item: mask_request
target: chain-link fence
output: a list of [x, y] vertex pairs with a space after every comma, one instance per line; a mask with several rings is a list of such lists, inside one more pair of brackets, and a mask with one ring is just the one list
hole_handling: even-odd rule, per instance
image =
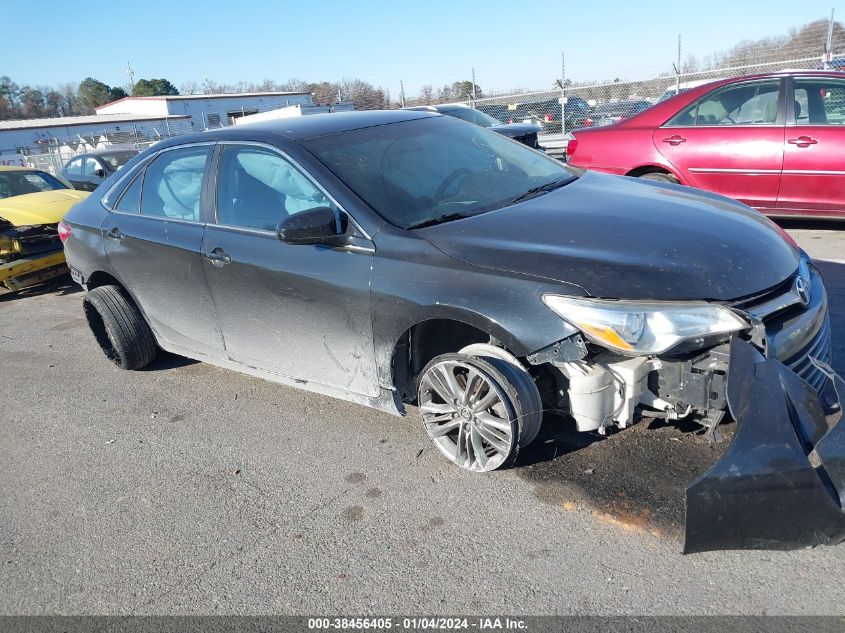
[[[304, 105], [291, 116], [302, 116], [312, 113], [352, 109], [361, 110], [447, 103], [465, 103], [503, 122], [529, 122], [541, 126], [540, 143], [553, 153], [563, 151], [568, 132], [578, 128], [606, 125], [631, 116], [661, 100], [702, 84], [719, 79], [797, 68], [845, 70], [845, 27], [831, 19], [813, 22], [782, 36], [742, 43], [727, 52], [712, 55], [702, 60], [689, 56], [682, 63], [679, 52], [676, 63], [630, 71], [621, 70], [611, 81], [580, 81], [564, 76], [550, 81], [547, 89], [483, 93], [470, 82], [457, 82], [463, 91], [423, 89], [417, 98], [405, 98], [403, 87], [398, 101], [391, 101], [389, 94], [366, 83], [350, 81], [312, 94], [314, 105]], [[107, 127], [91, 129], [68, 138], [45, 137], [32, 145], [17, 149], [29, 163], [56, 173], [73, 155], [107, 147], [143, 149], [164, 138], [236, 124], [237, 119], [249, 120], [251, 115], [266, 114], [269, 108], [244, 106], [238, 111], [202, 111], [189, 117], [122, 125], [119, 131]], [[343, 98], [344, 104], [319, 104]]]

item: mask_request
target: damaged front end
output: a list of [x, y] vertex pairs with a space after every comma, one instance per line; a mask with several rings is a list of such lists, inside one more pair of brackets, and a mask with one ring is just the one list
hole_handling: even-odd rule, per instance
[[56, 224], [17, 226], [0, 217], [0, 284], [9, 290], [19, 290], [42, 282], [67, 272], [64, 255]]
[[[719, 461], [686, 489], [686, 552], [726, 549], [786, 549], [845, 541], [845, 422], [838, 422], [845, 388], [831, 368], [831, 336], [826, 293], [819, 271], [805, 260], [791, 278], [756, 296], [711, 309], [696, 303], [667, 305], [576, 299], [559, 300], [552, 308], [581, 331], [527, 357], [530, 363], [547, 367], [554, 378], [554, 404], [570, 414], [579, 430], [606, 434], [611, 427], [626, 428], [640, 416], [698, 422], [711, 442], [720, 442], [719, 424], [728, 412], [736, 422], [735, 436]], [[690, 323], [699, 334], [685, 337], [677, 333]], [[722, 324], [706, 330], [707, 318]]]
[[776, 359], [768, 358], [752, 343], [735, 335], [730, 345], [730, 370], [727, 383], [727, 403], [737, 426], [734, 439], [720, 460], [687, 488], [685, 553], [726, 549], [789, 549], [845, 542], [845, 424], [842, 420], [841, 398], [845, 395], [845, 382], [826, 364], [811, 357], [811, 362], [825, 375], [827, 382], [819, 393], [791, 369]]

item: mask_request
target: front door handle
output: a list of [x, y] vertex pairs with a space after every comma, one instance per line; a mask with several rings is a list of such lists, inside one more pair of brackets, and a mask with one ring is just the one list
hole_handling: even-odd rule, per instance
[[668, 143], [673, 146], [677, 146], [681, 143], [686, 142], [686, 139], [677, 134], [662, 139], [663, 142]]
[[819, 142], [809, 136], [803, 135], [793, 139], [788, 139], [788, 143], [804, 148], [818, 143]]
[[209, 261], [214, 265], [219, 267], [231, 262], [231, 257], [220, 248], [216, 248], [211, 251], [203, 252], [202, 257]]
[[122, 241], [126, 236], [122, 233], [118, 227], [114, 227], [105, 233], [107, 238], [116, 241]]

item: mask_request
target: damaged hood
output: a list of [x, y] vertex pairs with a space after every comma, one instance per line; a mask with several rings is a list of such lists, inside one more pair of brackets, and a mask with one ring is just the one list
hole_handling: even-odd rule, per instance
[[44, 224], [57, 224], [71, 207], [87, 197], [91, 193], [68, 189], [33, 193], [10, 197], [0, 200], [0, 217], [6, 220], [15, 226], [39, 225]]
[[786, 243], [770, 220], [748, 207], [724, 197], [695, 189], [591, 172], [587, 172], [577, 180], [565, 186], [526, 201], [494, 211], [417, 230], [418, 234], [452, 257], [472, 265], [529, 275], [579, 285], [591, 296], [607, 298], [667, 300], [731, 300], [757, 293], [781, 282], [794, 273], [799, 263], [799, 251]]

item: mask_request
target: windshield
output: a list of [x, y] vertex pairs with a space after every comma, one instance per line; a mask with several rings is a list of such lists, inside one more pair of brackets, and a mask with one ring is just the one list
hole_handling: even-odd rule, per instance
[[575, 172], [558, 162], [489, 130], [446, 117], [433, 117], [337, 133], [305, 140], [303, 144], [370, 206], [390, 222], [404, 228], [411, 228], [445, 216], [469, 216], [505, 206], [533, 189], [554, 183], [558, 186], [576, 178]]
[[99, 158], [108, 165], [111, 170], [115, 171], [124, 165], [135, 156], [136, 156], [138, 152], [132, 151], [120, 152], [122, 153], [106, 154], [100, 155]]
[[57, 179], [46, 172], [38, 171], [16, 171], [0, 171], [0, 199], [33, 193], [63, 189], [68, 189], [65, 185]]
[[487, 114], [472, 108], [457, 108], [453, 109], [443, 110], [438, 111], [443, 114], [479, 125], [483, 127], [489, 127], [495, 125], [501, 125], [502, 122]]

